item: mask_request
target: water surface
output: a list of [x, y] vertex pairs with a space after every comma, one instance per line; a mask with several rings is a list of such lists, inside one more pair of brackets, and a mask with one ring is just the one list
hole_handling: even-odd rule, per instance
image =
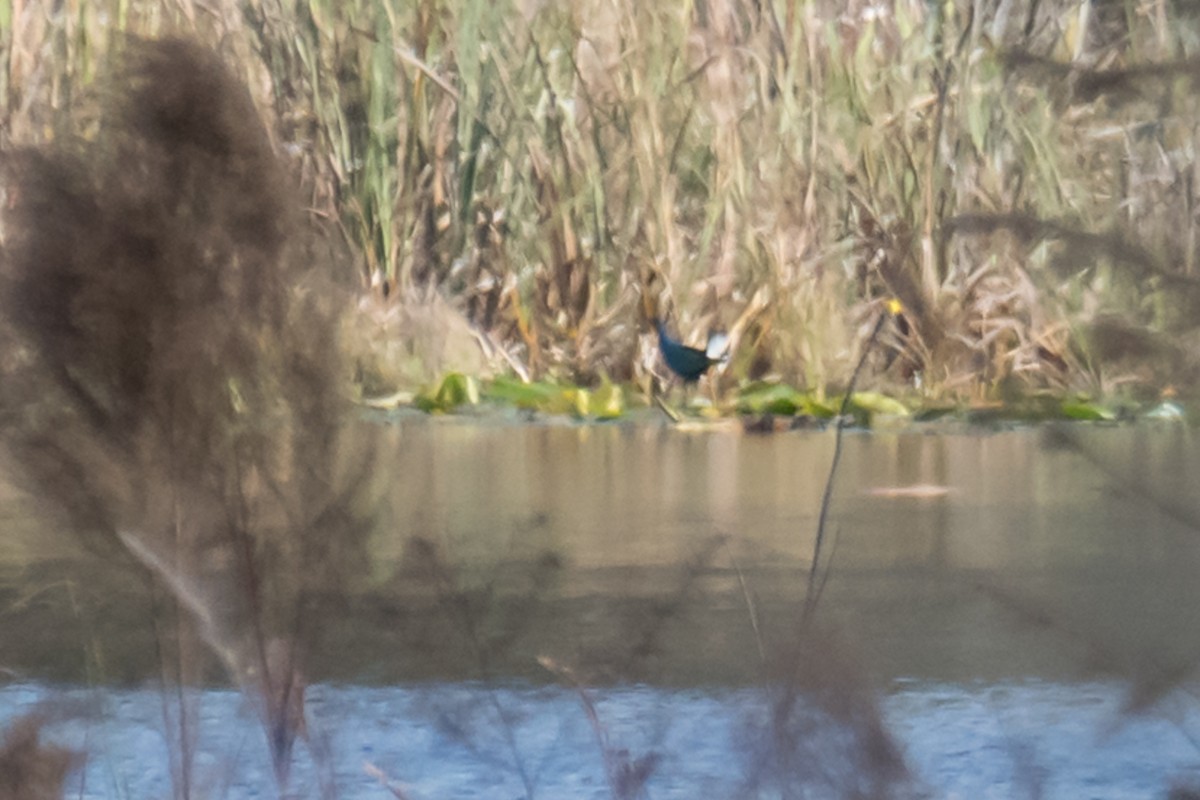
[[[370, 562], [345, 593], [315, 597], [311, 611], [321, 633], [308, 664], [310, 710], [333, 756], [334, 781], [343, 797], [380, 796], [381, 783], [363, 770], [369, 761], [418, 797], [502, 796], [611, 797], [599, 735], [580, 696], [538, 660], [546, 657], [583, 675], [613, 748], [648, 770], [650, 797], [779, 796], [778, 762], [763, 756], [779, 672], [798, 652], [829, 651], [824, 669], [873, 702], [911, 772], [910, 791], [948, 797], [1144, 797], [1196, 783], [1200, 754], [1192, 672], [1200, 657], [1197, 450], [1184, 427], [1078, 428], [1067, 443], [1039, 430], [847, 433], [825, 545], [830, 570], [816, 618], [821, 637], [795, 642], [833, 439], [828, 431], [754, 437], [731, 431], [690, 433], [659, 425], [570, 426], [411, 421], [380, 427], [379, 522], [371, 537]], [[88, 708], [53, 734], [89, 752], [85, 796], [163, 796], [170, 779], [146, 587], [130, 582], [122, 566], [55, 546], [60, 537], [33, 521], [27, 501], [12, 497], [2, 515], [9, 532], [3, 564], [0, 662], [14, 681], [0, 694], [0, 717], [8, 718], [46, 698], [79, 695]], [[232, 782], [226, 796], [274, 791], [254, 715], [234, 693], [214, 687], [201, 693], [208, 730], [203, 762]], [[413, 537], [437, 547], [470, 611], [470, 624], [411, 568]], [[301, 747], [295, 785], [321, 785]], [[820, 729], [843, 751], [854, 748], [832, 719]], [[830, 714], [818, 695], [805, 695], [800, 713]], [[145, 780], [144, 791], [109, 791], [128, 780]], [[818, 780], [809, 796], [844, 795]]]

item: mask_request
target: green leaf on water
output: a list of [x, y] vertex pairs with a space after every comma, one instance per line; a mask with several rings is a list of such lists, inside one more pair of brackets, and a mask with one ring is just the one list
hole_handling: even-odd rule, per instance
[[774, 384], [761, 383], [750, 385], [740, 392], [736, 402], [737, 412], [745, 414], [762, 414], [766, 413], [791, 416], [805, 411], [809, 401], [807, 397], [791, 386], [784, 384]]
[[421, 391], [414, 400], [418, 408], [429, 413], [444, 413], [465, 404], [476, 405], [480, 400], [479, 382], [473, 377], [455, 371], [443, 377], [436, 387]]
[[561, 386], [542, 381], [537, 381], [526, 383], [512, 377], [499, 377], [493, 381], [487, 392], [487, 397], [492, 400], [513, 405], [519, 408], [550, 414], [567, 414], [580, 417], [587, 416], [592, 406], [591, 392], [581, 387]]
[[592, 411], [597, 418], [604, 419], [613, 419], [621, 417], [625, 411], [625, 402], [624, 393], [621, 386], [612, 383], [605, 378], [599, 387], [592, 394]]
[[540, 381], [527, 383], [512, 377], [502, 376], [493, 380], [486, 393], [488, 399], [510, 404], [519, 408], [534, 410], [541, 410], [552, 401], [553, 397], [561, 391], [558, 386]]
[[770, 414], [782, 416], [790, 416], [805, 415], [822, 419], [830, 419], [837, 415], [836, 408], [808, 393], [802, 392], [786, 384], [760, 382], [749, 385], [741, 390], [736, 401], [736, 412], [743, 414]]
[[1111, 411], [1094, 402], [1085, 400], [1063, 400], [1061, 407], [1062, 415], [1069, 419], [1083, 421], [1102, 421], [1115, 419], [1115, 414]]
[[570, 414], [580, 417], [587, 416], [590, 409], [590, 393], [585, 389], [577, 387], [569, 387], [561, 390], [560, 398], [547, 410], [551, 413], [559, 413]]
[[856, 392], [851, 396], [849, 407], [856, 420], [859, 424], [870, 425], [874, 423], [878, 417], [907, 418], [912, 414], [905, 405], [896, 399], [877, 392]]
[[810, 396], [807, 399], [807, 406], [804, 412], [816, 418], [826, 420], [833, 419], [837, 414], [837, 407], [814, 397]]

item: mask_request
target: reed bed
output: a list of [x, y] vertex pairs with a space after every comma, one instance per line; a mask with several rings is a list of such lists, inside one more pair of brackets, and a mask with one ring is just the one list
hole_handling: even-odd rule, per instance
[[657, 362], [647, 316], [664, 313], [690, 341], [714, 327], [733, 333], [733, 358], [719, 379], [722, 391], [764, 377], [817, 391], [843, 386], [884, 300], [898, 297], [906, 310], [885, 332], [864, 382], [922, 398], [996, 400], [1040, 390], [1145, 396], [1195, 383], [1196, 365], [1188, 343], [1196, 336], [1195, 83], [1200, 22], [1191, 4], [1161, 0], [924, 3], [917, 0], [779, 5], [723, 0], [695, 4], [482, 2], [108, 0], [10, 6], [3, 27], [4, 141], [44, 142], [93, 112], [92, 82], [127, 35], [186, 34], [212, 46], [249, 86], [279, 150], [302, 179], [307, 212], [333, 226], [357, 254], [352, 270], [364, 294], [354, 354], [366, 393], [415, 387], [454, 369], [485, 376], [504, 372], [592, 386], [605, 379], [648, 386]]
[[[185, 687], [217, 674], [239, 686], [258, 710], [282, 793], [297, 744], [323, 757], [305, 722], [303, 658], [315, 638], [304, 609], [363, 567], [371, 525], [371, 447], [355, 437], [345, 385], [399, 390], [456, 370], [589, 385], [652, 384], [657, 367], [649, 318], [666, 315], [688, 339], [711, 327], [729, 330], [733, 353], [718, 390], [765, 378], [830, 393], [854, 382], [935, 399], [1005, 400], [1041, 390], [1153, 397], [1196, 381], [1195, 122], [1200, 15], [1186, 2], [824, 2], [784, 5], [718, 0], [700, 4], [457, 2], [76, 0], [54, 4], [14, 2], [0, 9], [5, 214], [1, 223], [4, 450], [27, 489], [53, 508], [82, 541], [151, 585], [163, 687]], [[871, 777], [853, 796], [901, 796], [906, 774], [870, 698], [856, 681], [833, 692], [828, 716], [843, 715], [857, 735], [839, 779]], [[847, 670], [788, 661], [762, 759], [779, 787], [826, 759], [792, 709], [795, 693]], [[0, 755], [41, 753], [28, 791], [54, 796], [74, 756], [39, 745], [36, 716], [12, 730]], [[195, 701], [182, 692], [164, 702], [178, 796], [191, 796]], [[473, 608], [436, 553], [413, 541], [428, 576], [466, 631], [474, 630]], [[655, 760], [604, 750], [613, 797], [638, 796]], [[687, 571], [677, 602], [664, 604], [629, 656], [642, 659], [687, 599]], [[566, 685], [582, 685], [577, 666], [545, 662]]]

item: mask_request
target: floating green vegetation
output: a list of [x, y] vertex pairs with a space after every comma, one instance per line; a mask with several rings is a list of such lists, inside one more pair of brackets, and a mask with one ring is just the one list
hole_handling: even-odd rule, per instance
[[739, 392], [734, 407], [738, 414], [768, 414], [788, 416], [808, 415], [821, 419], [828, 419], [836, 416], [836, 408], [830, 405], [810, 392], [802, 392], [787, 384], [777, 383], [758, 382], [749, 385]]
[[627, 388], [605, 379], [595, 388], [544, 381], [526, 381], [514, 376], [503, 376], [487, 381], [459, 372], [450, 372], [415, 394], [400, 392], [381, 397], [363, 399], [363, 405], [381, 409], [392, 409], [409, 406], [430, 414], [447, 414], [488, 405], [513, 408], [549, 415], [563, 415], [582, 419], [607, 420], [621, 418], [627, 411]]
[[[635, 407], [657, 406], [671, 422], [688, 424], [743, 419], [746, 429], [759, 432], [827, 425], [837, 418], [843, 400], [826, 398], [780, 382], [756, 381], [735, 391], [731, 402], [715, 405], [702, 398], [679, 406], [661, 397], [653, 401], [635, 387], [603, 379], [597, 387], [587, 387], [545, 380], [526, 381], [514, 376], [501, 376], [486, 382], [459, 372], [451, 372], [416, 395], [399, 394], [364, 403], [384, 409], [407, 405], [431, 414], [444, 414], [488, 407], [513, 408], [548, 416], [566, 416], [581, 420], [603, 421], [624, 418], [629, 413], [631, 397]], [[855, 391], [845, 404], [846, 422], [858, 427], [874, 429], [930, 423], [979, 425], [1028, 424], [1062, 421], [1084, 422], [1185, 421], [1188, 415], [1184, 407], [1170, 399], [1139, 404], [1132, 401], [1098, 400], [1082, 396], [1063, 398], [1051, 392], [1038, 392], [999, 401], [953, 404], [931, 399], [898, 398], [878, 391]]]
[[1084, 421], [1112, 421], [1117, 419], [1117, 414], [1110, 408], [1102, 404], [1093, 401], [1081, 399], [1066, 399], [1061, 402], [1060, 408], [1063, 416], [1069, 419]]
[[[758, 383], [747, 387], [739, 394], [734, 407], [737, 413], [749, 415], [806, 416], [821, 420], [828, 420], [836, 417], [838, 410], [837, 406], [811, 392], [802, 392], [788, 385], [780, 383]], [[910, 409], [900, 400], [878, 392], [865, 391], [853, 393], [847, 404], [847, 412], [858, 425], [869, 427], [885, 418], [907, 420], [913, 415]]]
[[421, 410], [430, 413], [445, 413], [456, 409], [464, 405], [478, 405], [480, 401], [479, 381], [475, 378], [455, 371], [444, 376], [436, 385], [421, 392], [414, 398], [414, 405]]
[[590, 394], [586, 389], [575, 386], [564, 386], [545, 381], [536, 381], [524, 382], [516, 378], [500, 377], [491, 382], [485, 395], [489, 400], [514, 406], [521, 409], [556, 415], [588, 416], [590, 409]]

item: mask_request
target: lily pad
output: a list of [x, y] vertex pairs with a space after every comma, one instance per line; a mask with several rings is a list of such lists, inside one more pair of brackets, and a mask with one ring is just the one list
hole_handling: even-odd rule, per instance
[[462, 373], [452, 372], [443, 377], [436, 387], [422, 391], [415, 397], [415, 403], [418, 408], [429, 413], [444, 413], [465, 404], [476, 405], [480, 400], [479, 384], [476, 378]]
[[1065, 418], [1080, 421], [1104, 421], [1116, 419], [1116, 415], [1110, 410], [1093, 401], [1083, 400], [1064, 400], [1061, 406], [1061, 412]]
[[751, 385], [740, 392], [736, 402], [737, 412], [744, 414], [771, 414], [792, 416], [805, 410], [807, 402], [806, 396], [791, 386], [784, 384], [771, 384], [761, 383]]
[[600, 419], [615, 419], [621, 417], [626, 410], [624, 392], [622, 387], [605, 379], [600, 386], [591, 393], [591, 412]]
[[878, 417], [907, 418], [911, 416], [909, 409], [899, 400], [877, 392], [856, 392], [851, 397], [849, 406], [851, 412], [859, 424], [870, 425], [874, 423]]
[[802, 392], [786, 384], [770, 383], [754, 383], [741, 390], [735, 404], [736, 411], [740, 414], [747, 415], [802, 416], [825, 420], [831, 419], [836, 416], [837, 410], [835, 406], [817, 398], [812, 393]]
[[[590, 392], [584, 388], [569, 386], [564, 387], [543, 381], [524, 382], [514, 378], [501, 377], [494, 380], [488, 389], [487, 398], [513, 405], [519, 408], [551, 414], [568, 414], [581, 417], [588, 415], [592, 405]], [[607, 397], [606, 404], [611, 405], [612, 399]]]

